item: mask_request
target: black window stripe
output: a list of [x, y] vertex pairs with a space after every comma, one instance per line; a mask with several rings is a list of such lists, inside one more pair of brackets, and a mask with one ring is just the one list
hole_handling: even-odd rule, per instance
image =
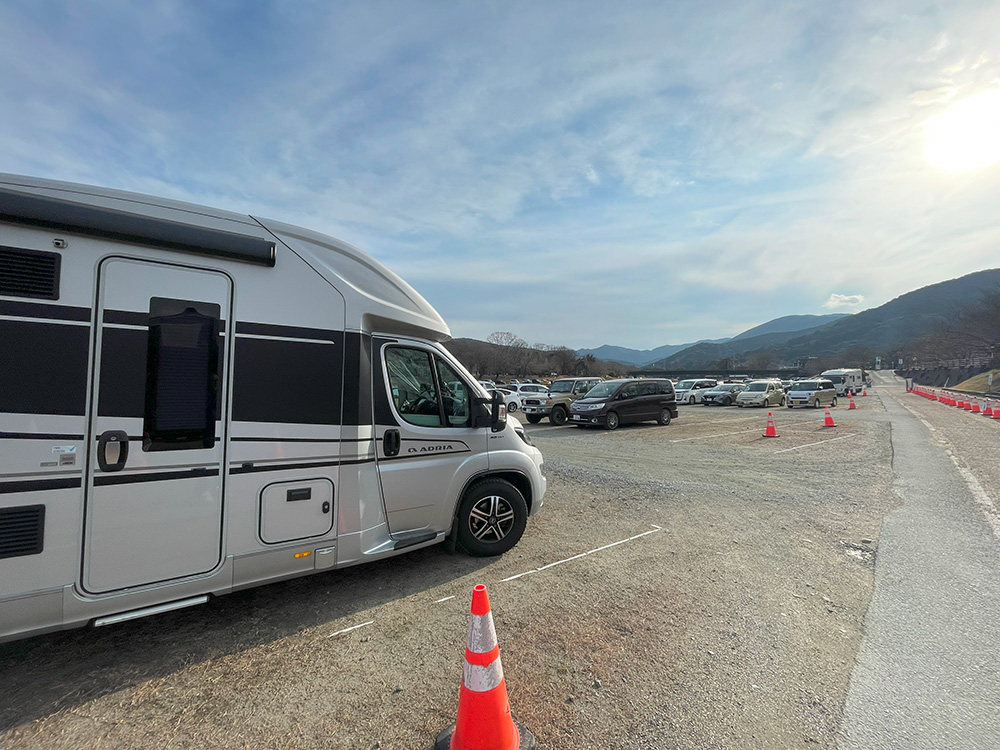
[[30, 480], [20, 480], [0, 482], [0, 494], [6, 494], [74, 488], [79, 488], [82, 483], [82, 479], [78, 476], [64, 478], [52, 479]]
[[91, 308], [62, 305], [8, 301], [0, 300], [0, 315], [79, 322], [91, 322]]
[[38, 433], [1, 432], [0, 433], [0, 439], [17, 439], [58, 440], [79, 441], [84, 440], [85, 435]]
[[168, 481], [219, 476], [219, 469], [194, 469], [191, 470], [149, 473], [102, 475], [94, 477], [94, 486], [104, 486], [163, 481]]
[[[233, 475], [239, 474], [304, 469], [321, 468], [325, 468], [343, 465], [350, 463], [363, 463], [367, 461], [350, 462], [337, 460], [337, 461], [316, 462], [296, 464], [286, 464], [276, 465], [272, 464], [264, 465], [254, 465], [247, 462], [238, 467], [231, 468], [229, 473]], [[368, 459], [368, 463], [374, 459]]]
[[80, 416], [85, 414], [90, 328], [82, 326], [63, 325], [53, 322], [16, 321], [0, 319], [0, 355], [4, 364], [0, 368], [0, 412], [11, 413]]
[[236, 334], [268, 336], [272, 337], [306, 339], [337, 342], [342, 340], [344, 333], [343, 331], [310, 328], [237, 321], [236, 326]]
[[[117, 310], [108, 309], [103, 312], [103, 323], [113, 325], [125, 325], [143, 327], [148, 327], [149, 316], [148, 312], [141, 312]], [[225, 320], [219, 320], [220, 332], [225, 332]]]

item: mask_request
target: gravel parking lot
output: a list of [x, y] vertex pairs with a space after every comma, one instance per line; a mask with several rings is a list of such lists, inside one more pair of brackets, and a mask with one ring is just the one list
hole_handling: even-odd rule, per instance
[[201, 607], [104, 629], [75, 631], [0, 646], [0, 744], [1, 748], [425, 748], [455, 717], [471, 590], [477, 582], [489, 587], [514, 715], [548, 748], [833, 747], [871, 593], [880, 521], [893, 506], [890, 425], [878, 395], [834, 409], [837, 428], [823, 428], [823, 411], [774, 409], [779, 438], [764, 439], [766, 410], [684, 406], [671, 426], [637, 425], [611, 432], [541, 424], [527, 428], [545, 455], [550, 492], [519, 546], [500, 559], [474, 560], [436, 547], [375, 564], [232, 594]]

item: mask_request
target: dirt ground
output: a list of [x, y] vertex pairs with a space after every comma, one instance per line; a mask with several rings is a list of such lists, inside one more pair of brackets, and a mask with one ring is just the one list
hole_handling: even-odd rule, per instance
[[370, 565], [290, 581], [220, 598], [204, 606], [107, 628], [73, 631], [0, 646], [0, 748], [426, 748], [455, 717], [472, 586], [488, 585], [513, 712], [545, 748], [835, 748], [842, 708], [871, 593], [880, 521], [893, 505], [890, 426], [878, 395], [872, 393], [849, 412], [844, 404], [834, 410], [837, 428], [823, 428], [823, 411], [774, 409], [779, 438], [763, 439], [766, 411], [685, 405], [674, 424], [627, 426], [613, 432], [538, 424], [527, 429], [545, 456], [550, 491], [519, 545], [500, 559], [476, 560], [435, 547]]

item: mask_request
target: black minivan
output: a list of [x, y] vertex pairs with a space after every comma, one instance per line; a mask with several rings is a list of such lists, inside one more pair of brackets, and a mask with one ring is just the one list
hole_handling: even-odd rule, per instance
[[572, 403], [570, 409], [570, 422], [579, 426], [603, 426], [613, 431], [621, 424], [655, 420], [661, 425], [668, 425], [678, 414], [673, 385], [669, 379], [619, 379], [601, 382], [588, 391], [584, 397]]

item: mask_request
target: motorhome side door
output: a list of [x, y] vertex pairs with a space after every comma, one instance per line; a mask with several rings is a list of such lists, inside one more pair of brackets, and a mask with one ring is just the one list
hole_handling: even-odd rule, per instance
[[96, 346], [92, 363], [82, 586], [89, 593], [102, 593], [205, 573], [216, 567], [222, 558], [224, 427], [228, 404], [227, 339], [231, 337], [231, 279], [223, 273], [113, 256], [100, 263], [97, 286]]
[[459, 486], [478, 469], [486, 470], [488, 462], [489, 427], [472, 427], [472, 398], [474, 394], [446, 359], [432, 349], [400, 342], [381, 345], [377, 353], [384, 382], [375, 384], [376, 389], [388, 388], [388, 403], [376, 409], [376, 432], [379, 473], [390, 532], [396, 534], [427, 529], [442, 516], [442, 503], [457, 499], [449, 496], [449, 488]]

